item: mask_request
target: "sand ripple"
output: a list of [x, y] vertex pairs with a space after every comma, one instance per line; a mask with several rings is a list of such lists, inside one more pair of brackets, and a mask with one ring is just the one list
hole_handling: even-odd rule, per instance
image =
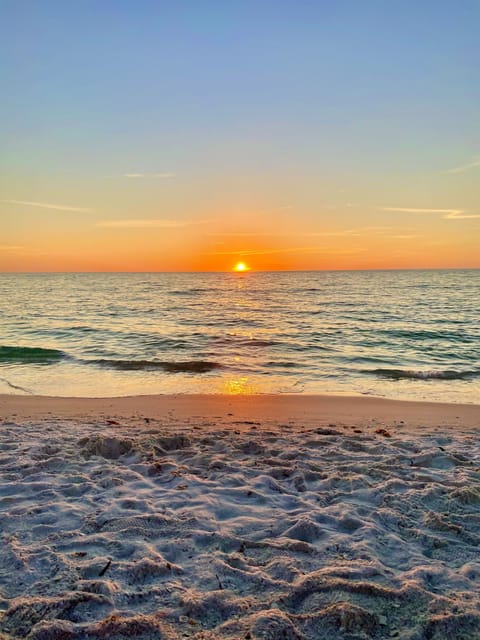
[[467, 431], [355, 428], [339, 425], [300, 429], [270, 424], [267, 429], [223, 419], [215, 426], [194, 422], [185, 425], [80, 423], [54, 421], [28, 424], [4, 423], [0, 429], [0, 639], [54, 640], [137, 639], [193, 639], [348, 640], [395, 638], [406, 640], [480, 639], [480, 446], [477, 433]]

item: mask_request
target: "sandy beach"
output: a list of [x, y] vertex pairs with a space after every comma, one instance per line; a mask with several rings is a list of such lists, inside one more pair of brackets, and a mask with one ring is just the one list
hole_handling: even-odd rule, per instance
[[152, 639], [345, 639], [456, 640], [480, 638], [480, 406], [393, 401], [369, 397], [286, 395], [244, 396], [147, 396], [107, 399], [76, 399], [0, 395], [0, 638], [37, 640]]

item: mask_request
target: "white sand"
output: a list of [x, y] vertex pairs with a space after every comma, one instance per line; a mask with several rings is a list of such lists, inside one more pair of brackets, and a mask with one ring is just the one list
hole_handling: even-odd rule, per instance
[[295, 399], [136, 399], [96, 402], [0, 397], [0, 637], [57, 640], [109, 638], [168, 639], [351, 639], [456, 640], [480, 638], [480, 408], [472, 407], [375, 402], [361, 399]]

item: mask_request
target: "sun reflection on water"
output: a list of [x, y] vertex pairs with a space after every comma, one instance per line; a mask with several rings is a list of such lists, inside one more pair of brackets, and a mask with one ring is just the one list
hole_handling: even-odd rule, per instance
[[248, 376], [240, 376], [238, 377], [230, 378], [222, 381], [221, 389], [221, 393], [224, 393], [228, 395], [251, 394], [258, 393], [260, 388], [251, 381], [250, 381]]

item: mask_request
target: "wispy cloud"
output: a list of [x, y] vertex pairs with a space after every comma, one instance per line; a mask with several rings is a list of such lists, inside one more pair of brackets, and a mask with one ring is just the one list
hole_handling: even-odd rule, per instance
[[452, 168], [446, 171], [448, 172], [446, 173], [457, 174], [463, 173], [472, 169], [480, 167], [480, 157], [478, 156], [477, 156], [470, 162], [464, 165]]
[[0, 252], [13, 252], [21, 250], [25, 249], [24, 248], [23, 246], [15, 245], [0, 245]]
[[176, 174], [172, 172], [162, 172], [160, 173], [125, 173], [123, 177], [130, 178], [150, 178], [150, 177], [162, 179], [168, 179], [175, 178]]
[[297, 235], [312, 237], [359, 237], [377, 235], [388, 235], [394, 229], [390, 226], [366, 226], [364, 227], [352, 228], [348, 229], [333, 231], [316, 232], [298, 233]]
[[313, 231], [299, 232], [277, 232], [273, 230], [270, 232], [234, 232], [230, 231], [224, 232], [212, 232], [207, 235], [214, 237], [286, 237], [319, 238], [342, 237], [357, 237], [375, 235], [387, 235], [396, 229], [390, 226], [367, 226], [365, 227], [353, 228], [341, 230], [329, 231], [321, 231], [317, 232]]
[[233, 231], [219, 232], [213, 232], [206, 234], [211, 237], [240, 238], [258, 238], [262, 237], [273, 238], [286, 237], [290, 238], [295, 237], [325, 237], [341, 235], [346, 235], [342, 232], [334, 232], [330, 233], [326, 232], [277, 232], [273, 230], [270, 232], [237, 232]]
[[8, 204], [18, 205], [22, 205], [53, 210], [72, 212], [89, 213], [93, 212], [93, 209], [73, 206], [49, 203], [29, 201], [7, 200], [1, 201]]
[[183, 228], [196, 225], [208, 224], [216, 221], [212, 219], [200, 220], [184, 220], [162, 219], [128, 219], [126, 220], [109, 220], [97, 222], [95, 226], [105, 228], [132, 229], [146, 229], [157, 228], [170, 229]]
[[473, 219], [480, 218], [480, 214], [474, 213], [467, 213], [469, 212], [465, 210], [462, 210], [458, 211], [453, 211], [450, 213], [444, 216], [445, 219]]
[[419, 208], [395, 207], [379, 207], [379, 210], [389, 212], [395, 212], [411, 214], [417, 214], [421, 215], [426, 214], [439, 214], [445, 219], [469, 219], [480, 218], [480, 214], [474, 213], [469, 213], [468, 210], [463, 209]]
[[265, 255], [289, 253], [320, 253], [325, 254], [329, 253], [340, 254], [338, 253], [345, 254], [358, 253], [367, 250], [363, 248], [339, 249], [331, 247], [308, 246], [306, 247], [289, 247], [274, 249], [249, 249], [230, 251], [220, 251], [204, 252], [203, 255], [223, 255], [242, 256]]
[[15, 254], [15, 257], [36, 256], [34, 257], [42, 256], [63, 255], [67, 256], [76, 255], [69, 250], [68, 252], [66, 251], [60, 254], [54, 251], [46, 251], [36, 248], [20, 245], [0, 245], [0, 253], [11, 254]]

